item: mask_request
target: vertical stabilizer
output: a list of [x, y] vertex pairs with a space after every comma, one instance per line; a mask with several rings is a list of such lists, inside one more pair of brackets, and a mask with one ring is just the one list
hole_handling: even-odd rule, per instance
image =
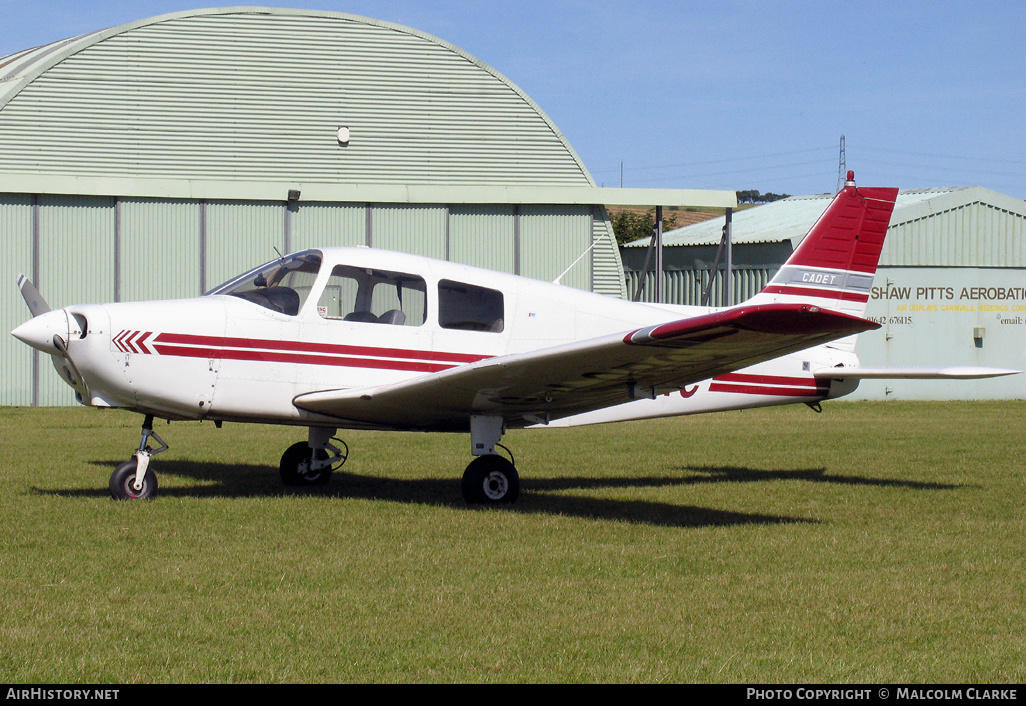
[[749, 302], [758, 304], [802, 302], [860, 317], [864, 315], [885, 237], [898, 192], [897, 188], [857, 188], [853, 179], [853, 172], [849, 171], [847, 181], [799, 245], [763, 290]]

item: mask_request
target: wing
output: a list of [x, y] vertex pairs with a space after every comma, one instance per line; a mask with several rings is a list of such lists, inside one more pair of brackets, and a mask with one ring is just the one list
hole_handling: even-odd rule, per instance
[[526, 426], [648, 397], [796, 351], [879, 326], [867, 320], [802, 304], [771, 304], [741, 307], [598, 338], [517, 354], [492, 358], [399, 383], [377, 387], [317, 391], [296, 396], [296, 407], [359, 424], [406, 430], [466, 431], [471, 415], [503, 416], [507, 427]]

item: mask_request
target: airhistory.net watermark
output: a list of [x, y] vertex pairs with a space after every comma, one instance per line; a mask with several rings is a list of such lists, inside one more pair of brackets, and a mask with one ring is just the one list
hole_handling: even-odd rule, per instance
[[82, 689], [50, 688], [44, 687], [10, 687], [6, 689], [5, 700], [62, 700], [69, 701], [92, 700], [118, 700], [119, 689], [100, 689], [96, 688]]

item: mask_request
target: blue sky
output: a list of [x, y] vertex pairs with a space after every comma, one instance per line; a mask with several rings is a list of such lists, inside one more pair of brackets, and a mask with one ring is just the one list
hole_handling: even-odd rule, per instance
[[[433, 34], [475, 55], [519, 85], [553, 119], [601, 186], [621, 185], [632, 187], [743, 189], [799, 194], [830, 192], [837, 185], [839, 136], [846, 136], [846, 162], [861, 184], [912, 187], [979, 185], [1019, 198], [1026, 198], [1026, 46], [1026, 2], [861, 2], [604, 0], [358, 0], [277, 0], [266, 5], [339, 11], [396, 22]], [[164, 13], [219, 5], [215, 2], [165, 0], [0, 0], [0, 56], [52, 41]]]

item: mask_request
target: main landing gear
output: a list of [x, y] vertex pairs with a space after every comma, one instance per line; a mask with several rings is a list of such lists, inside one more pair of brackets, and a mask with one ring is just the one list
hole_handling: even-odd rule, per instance
[[[471, 429], [472, 451], [476, 457], [467, 467], [462, 478], [462, 493], [467, 504], [502, 505], [515, 503], [520, 493], [520, 479], [513, 462], [495, 453], [495, 447], [504, 448], [498, 443], [504, 430], [503, 418], [479, 416], [471, 416]], [[334, 437], [336, 430], [332, 428], [309, 427], [309, 442], [299, 442], [289, 447], [281, 457], [280, 473], [283, 483], [290, 486], [305, 486], [328, 484], [332, 470], [338, 469], [347, 459], [349, 450], [346, 444]], [[341, 449], [332, 442], [340, 443]]]
[[[309, 442], [299, 442], [289, 447], [282, 456], [279, 467], [281, 480], [287, 486], [323, 485], [329, 482], [332, 471], [336, 470], [346, 462], [349, 450], [343, 441], [333, 438], [336, 430], [327, 428], [309, 427]], [[342, 445], [341, 449], [333, 444], [333, 441]]]
[[503, 418], [476, 415], [471, 417], [471, 431], [472, 451], [477, 457], [469, 464], [464, 473], [462, 481], [462, 491], [465, 501], [470, 504], [501, 505], [514, 503], [519, 496], [520, 488], [520, 479], [513, 462], [495, 453], [495, 447], [505, 448], [498, 443], [504, 430]]
[[465, 501], [470, 504], [480, 504], [493, 505], [510, 504], [516, 501], [520, 490], [520, 482], [518, 473], [512, 462], [496, 454], [478, 456], [467, 466], [462, 479], [462, 490]]
[[[150, 457], [167, 450], [169, 446], [152, 430], [153, 416], [148, 414], [143, 421], [140, 445], [131, 459], [117, 466], [110, 478], [109, 485], [110, 495], [116, 500], [148, 499], [153, 497], [157, 490], [157, 481], [155, 473], [149, 467]], [[148, 446], [150, 438], [160, 444], [160, 448], [152, 449]]]

